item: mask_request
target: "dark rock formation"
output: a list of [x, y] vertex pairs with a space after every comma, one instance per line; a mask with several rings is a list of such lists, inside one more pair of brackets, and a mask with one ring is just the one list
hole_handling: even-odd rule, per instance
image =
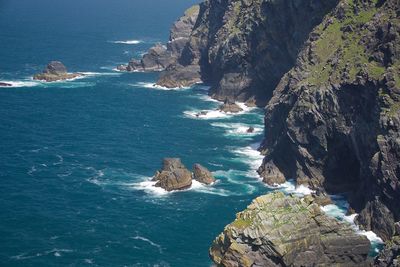
[[80, 73], [68, 73], [66, 68], [61, 62], [57, 61], [51, 61], [47, 66], [42, 73], [34, 75], [33, 79], [36, 80], [40, 80], [48, 82], [60, 81], [61, 80], [73, 79], [84, 75]]
[[0, 82], [0, 87], [10, 87], [13, 85], [8, 83], [3, 82]]
[[237, 113], [243, 111], [243, 109], [238, 105], [234, 102], [231, 101], [227, 99], [225, 99], [224, 104], [222, 104], [219, 108], [220, 111], [227, 113]]
[[245, 131], [248, 133], [254, 133], [255, 130], [254, 127], [250, 127]]
[[397, 235], [390, 240], [385, 243], [385, 248], [381, 252], [375, 259], [374, 266], [383, 267], [389, 266], [393, 267], [397, 267], [400, 266], [400, 236]]
[[[261, 107], [272, 94], [272, 91], [283, 74], [291, 68], [295, 61], [296, 55], [311, 29], [320, 22], [325, 14], [334, 7], [337, 1], [324, 0], [320, 1], [305, 0], [297, 1], [276, 1], [258, 0], [252, 1], [234, 0], [230, 1], [208, 0], [200, 5], [200, 11], [189, 40], [174, 66], [164, 72], [158, 84], [172, 86], [170, 85], [188, 84], [188, 76], [192, 76], [202, 80], [212, 85], [211, 92], [212, 96], [221, 101], [228, 97], [232, 100], [257, 102]], [[176, 84], [170, 83], [175, 80]]]
[[193, 179], [194, 179], [201, 183], [209, 185], [215, 182], [215, 179], [211, 172], [206, 168], [199, 164], [194, 164], [193, 169]]
[[395, 229], [394, 223], [400, 219], [400, 137], [400, 22], [399, 18], [400, 8], [397, 0], [375, 1], [358, 1], [342, 0], [337, 6], [310, 35], [308, 40], [298, 56], [295, 67], [282, 78], [266, 108], [265, 127], [266, 136], [261, 148], [266, 157], [258, 172], [269, 182], [271, 177], [295, 178], [298, 184], [306, 184], [314, 188], [320, 188], [332, 192], [350, 192], [350, 205], [359, 215], [356, 220], [365, 230], [372, 230], [386, 241], [394, 235]]
[[160, 187], [168, 191], [188, 189], [192, 183], [192, 175], [190, 171], [184, 166], [179, 158], [165, 158], [163, 161], [163, 168], [155, 174], [153, 180], [158, 182], [154, 185], [157, 187]]
[[[119, 70], [126, 71], [161, 71], [166, 69], [173, 70], [180, 67], [178, 62], [188, 42], [199, 12], [199, 6], [195, 5], [186, 11], [183, 17], [174, 23], [171, 29], [169, 41], [166, 46], [158, 44], [151, 48], [149, 50], [140, 60], [134, 59], [131, 60], [128, 65], [122, 65], [118, 67]], [[169, 88], [176, 87], [185, 87], [201, 81], [199, 77], [200, 70], [198, 66], [188, 66], [188, 67], [177, 72], [170, 76], [162, 75], [158, 84]]]
[[246, 209], [236, 215], [236, 220], [224, 228], [223, 233], [218, 236], [210, 249], [210, 255], [213, 261], [219, 265], [228, 267], [239, 266], [247, 267], [254, 266], [341, 266], [345, 267], [354, 266], [368, 266], [368, 253], [371, 245], [366, 237], [355, 233], [351, 226], [326, 215], [313, 200], [311, 197], [300, 198], [292, 196], [285, 196], [281, 191], [256, 198]]

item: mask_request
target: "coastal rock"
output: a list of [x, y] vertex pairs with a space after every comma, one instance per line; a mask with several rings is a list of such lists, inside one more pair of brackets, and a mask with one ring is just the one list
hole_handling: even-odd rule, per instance
[[283, 76], [266, 108], [265, 119], [265, 137], [261, 147], [265, 157], [259, 172], [269, 182], [271, 174], [280, 173], [287, 179], [295, 179], [297, 183], [332, 193], [348, 192], [350, 206], [358, 215], [356, 221], [362, 229], [373, 231], [384, 240], [390, 240], [395, 233], [395, 223], [400, 220], [400, 129], [400, 7], [397, 0], [375, 1], [355, 1], [341, 0], [335, 9], [325, 17], [321, 24], [314, 29], [300, 52], [292, 69]]
[[158, 44], [149, 49], [147, 53], [140, 59], [133, 59], [126, 65], [117, 66], [118, 70], [132, 72], [138, 71], [142, 72], [155, 71], [161, 71], [166, 70], [170, 65], [175, 65], [174, 69], [179, 68], [180, 72], [166, 78], [164, 78], [163, 82], [159, 82], [158, 84], [168, 88], [177, 87], [184, 87], [189, 86], [199, 81], [201, 79], [194, 77], [198, 71], [198, 67], [194, 66], [193, 68], [180, 68], [179, 59], [187, 44], [191, 33], [199, 13], [199, 6], [195, 5], [187, 10], [183, 16], [173, 24], [171, 28], [169, 41], [166, 45]]
[[281, 191], [256, 198], [245, 210], [237, 214], [235, 221], [225, 227], [224, 231], [214, 241], [209, 251], [211, 259], [220, 266], [249, 266], [341, 266], [345, 267], [354, 266], [368, 266], [368, 256], [370, 244], [366, 237], [355, 233], [351, 226], [334, 218], [327, 216], [311, 198], [300, 198], [293, 196], [285, 196]]
[[52, 82], [56, 81], [72, 79], [79, 77], [84, 76], [83, 74], [79, 73], [68, 73], [66, 67], [61, 62], [57, 61], [51, 61], [46, 67], [43, 72], [38, 74], [34, 75], [33, 79], [36, 80], [40, 80], [48, 82]]
[[2, 82], [0, 82], [0, 87], [11, 87], [12, 85], [13, 84]]
[[165, 158], [163, 161], [163, 166], [161, 170], [156, 172], [155, 176], [154, 176], [153, 180], [158, 182], [154, 185], [157, 187], [161, 187], [167, 191], [180, 190], [186, 189], [190, 187], [192, 183], [192, 175], [190, 171], [184, 166], [179, 158]]
[[396, 236], [391, 239], [393, 240], [388, 241], [385, 243], [385, 247], [379, 254], [375, 259], [374, 264], [374, 266], [381, 267], [386, 267], [388, 266], [392, 267], [396, 267], [400, 266], [400, 236]]
[[234, 102], [227, 99], [225, 99], [224, 104], [222, 104], [219, 108], [220, 111], [227, 113], [237, 113], [243, 111], [243, 109], [238, 105]]
[[250, 127], [245, 131], [248, 133], [254, 133], [255, 129], [254, 127]]
[[209, 185], [214, 183], [215, 181], [215, 179], [211, 172], [206, 168], [199, 164], [194, 164], [193, 169], [193, 178], [197, 181], [201, 183]]

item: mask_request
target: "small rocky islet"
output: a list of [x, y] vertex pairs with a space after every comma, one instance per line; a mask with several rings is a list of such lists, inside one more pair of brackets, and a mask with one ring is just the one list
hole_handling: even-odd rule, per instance
[[193, 179], [201, 183], [206, 185], [210, 185], [214, 183], [215, 179], [211, 172], [206, 168], [199, 164], [194, 164], [193, 168], [193, 172], [190, 172], [184, 165], [179, 158], [163, 158], [163, 165], [161, 169], [154, 174], [152, 181], [156, 182], [154, 186], [156, 187], [160, 187], [169, 192], [171, 191], [187, 189], [191, 187]]
[[84, 74], [80, 73], [68, 73], [67, 69], [64, 64], [59, 61], [51, 61], [46, 67], [43, 71], [44, 72], [34, 75], [32, 79], [37, 80], [48, 82], [62, 81], [65, 80], [73, 79], [84, 76]]

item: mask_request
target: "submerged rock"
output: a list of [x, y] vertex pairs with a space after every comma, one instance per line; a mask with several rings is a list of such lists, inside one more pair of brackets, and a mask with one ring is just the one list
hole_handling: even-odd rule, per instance
[[157, 187], [160, 187], [168, 191], [188, 189], [192, 183], [192, 175], [190, 171], [184, 166], [179, 158], [165, 158], [163, 161], [163, 168], [155, 174], [153, 180], [158, 182], [154, 185]]
[[250, 127], [245, 131], [248, 133], [254, 133], [255, 130], [254, 127]]
[[13, 84], [2, 82], [0, 82], [0, 87], [11, 87], [12, 85]]
[[234, 102], [231, 101], [227, 99], [225, 99], [224, 104], [219, 107], [219, 110], [226, 113], [237, 113], [243, 111], [243, 109], [238, 105]]
[[61, 80], [73, 79], [84, 75], [80, 73], [68, 73], [66, 67], [61, 62], [57, 61], [51, 61], [46, 67], [43, 72], [38, 74], [34, 75], [33, 79], [36, 80], [40, 80], [48, 82], [60, 81]]
[[199, 182], [205, 184], [209, 185], [215, 182], [215, 179], [211, 172], [206, 168], [199, 164], [194, 164], [193, 169], [193, 178]]
[[365, 236], [356, 234], [350, 225], [326, 215], [314, 201], [312, 197], [299, 198], [294, 196], [286, 196], [281, 192], [276, 192], [256, 198], [244, 211], [237, 214], [235, 221], [225, 227], [224, 231], [214, 241], [209, 251], [211, 259], [219, 265], [228, 267], [233, 266], [331, 266], [367, 266], [370, 243]]

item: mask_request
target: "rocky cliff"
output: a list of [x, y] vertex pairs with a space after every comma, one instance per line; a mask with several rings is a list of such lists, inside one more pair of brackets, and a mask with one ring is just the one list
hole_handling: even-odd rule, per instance
[[265, 127], [266, 135], [262, 147], [266, 159], [258, 171], [267, 181], [274, 182], [276, 177], [295, 178], [298, 184], [306, 184], [315, 188], [323, 188], [330, 192], [349, 192], [351, 207], [361, 214], [356, 219], [365, 229], [372, 230], [385, 240], [390, 239], [395, 233], [394, 225], [400, 218], [400, 192], [399, 188], [400, 166], [399, 100], [400, 86], [400, 35], [399, 0], [375, 1], [364, 1], [342, 0], [331, 13], [327, 15], [322, 23], [312, 31], [293, 68], [282, 78], [266, 108]]
[[245, 267], [256, 266], [274, 267], [279, 266], [341, 266], [345, 267], [356, 266], [365, 266], [369, 264], [367, 256], [370, 246], [368, 239], [364, 236], [355, 234], [352, 228], [348, 225], [324, 214], [311, 197], [300, 198], [292, 196], [285, 196], [281, 191], [256, 198], [244, 211], [237, 214], [236, 220], [227, 226], [222, 233], [215, 240], [210, 250], [210, 255], [214, 262], [225, 267], [241, 266]]

